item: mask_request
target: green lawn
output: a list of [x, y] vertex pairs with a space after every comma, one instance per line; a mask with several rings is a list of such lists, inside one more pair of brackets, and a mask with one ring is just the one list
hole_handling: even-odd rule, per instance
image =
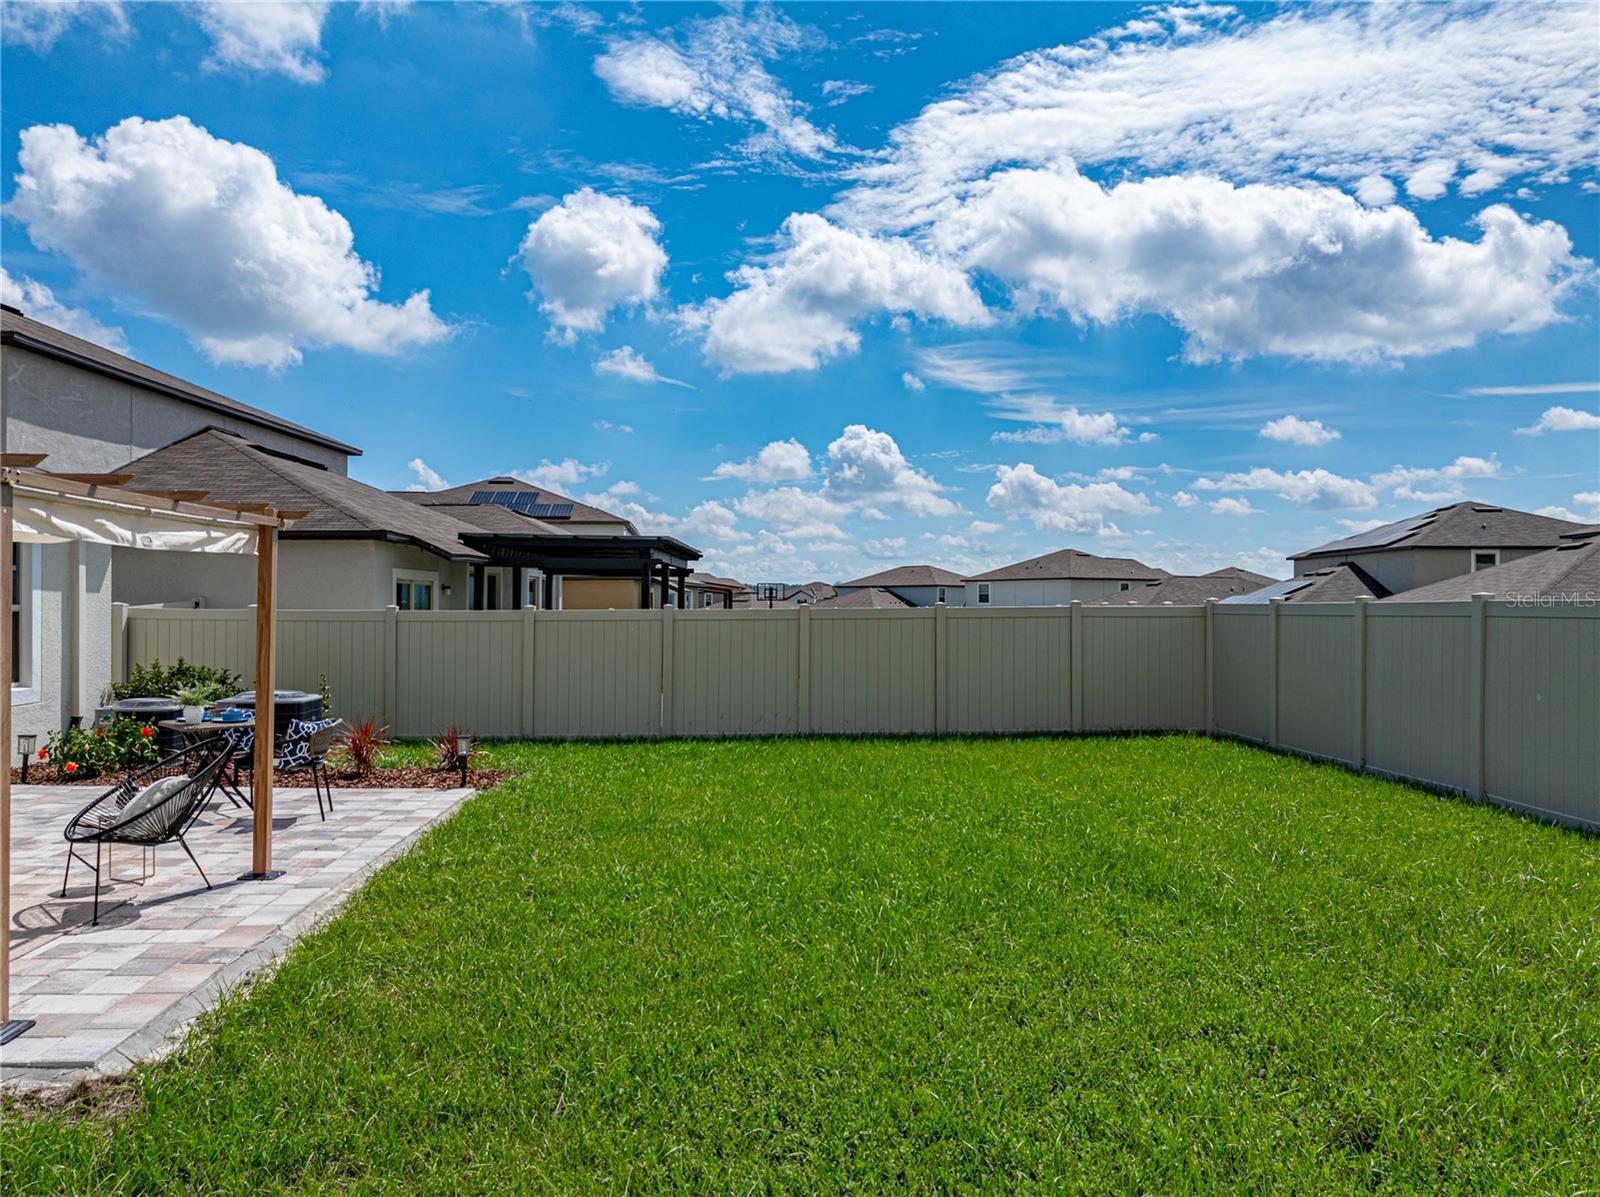
[[180, 1191], [798, 1191], [876, 1190], [1570, 1192], [1600, 1185], [1600, 841], [1403, 786], [1227, 743], [1179, 737], [1057, 740], [813, 741], [497, 746], [491, 751], [521, 778], [477, 799], [369, 885], [338, 920], [299, 947], [275, 978], [226, 1003], [181, 1053], [66, 1115], [8, 1114], [0, 1140], [6, 1194]]

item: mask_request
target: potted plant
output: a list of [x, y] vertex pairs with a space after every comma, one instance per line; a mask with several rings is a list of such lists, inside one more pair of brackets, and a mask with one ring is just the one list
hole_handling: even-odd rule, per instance
[[174, 689], [173, 697], [183, 706], [183, 718], [186, 723], [200, 723], [203, 719], [205, 706], [222, 696], [222, 687], [213, 682], [196, 681]]

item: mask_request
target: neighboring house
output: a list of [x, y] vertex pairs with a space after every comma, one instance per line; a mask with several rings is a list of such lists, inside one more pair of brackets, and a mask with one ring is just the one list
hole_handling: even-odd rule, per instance
[[1358, 566], [1394, 595], [1453, 577], [1499, 566], [1560, 545], [1565, 534], [1582, 529], [1581, 524], [1473, 501], [1464, 501], [1404, 519], [1293, 555], [1290, 559], [1298, 576], [1341, 563]]
[[1039, 606], [1060, 605], [1076, 601], [1090, 602], [1166, 578], [1170, 574], [1132, 559], [1103, 557], [1071, 549], [1066, 549], [1006, 566], [965, 579], [965, 606]]
[[919, 606], [889, 589], [878, 587], [868, 587], [848, 590], [841, 588], [835, 597], [822, 600], [814, 604], [819, 610], [849, 609], [909, 609]]
[[933, 565], [924, 564], [896, 567], [850, 581], [839, 583], [837, 589], [841, 596], [866, 589], [879, 588], [889, 591], [903, 600], [906, 605], [922, 607], [943, 603], [956, 606], [964, 604], [964, 580], [960, 575]]
[[758, 584], [753, 604], [756, 608], [785, 608], [816, 604], [836, 597], [837, 591], [833, 585], [819, 581], [797, 585], [766, 583]]
[[1339, 564], [1311, 571], [1283, 581], [1278, 581], [1243, 594], [1233, 595], [1220, 601], [1224, 604], [1264, 604], [1278, 598], [1290, 603], [1317, 603], [1350, 602], [1360, 598], [1379, 599], [1387, 597], [1390, 591], [1358, 565]]
[[499, 505], [541, 520], [560, 530], [579, 535], [639, 535], [637, 527], [626, 518], [541, 487], [507, 476], [496, 476], [439, 491], [406, 490], [389, 492], [407, 501], [431, 507], [445, 507], [453, 514], [474, 506]]
[[1194, 576], [1175, 575], [1154, 583], [1138, 586], [1098, 601], [1099, 605], [1155, 606], [1159, 605], [1200, 606], [1210, 600], [1221, 600], [1232, 596], [1247, 594], [1274, 583], [1276, 579], [1236, 567], [1226, 567], [1204, 575]]
[[1388, 597], [1385, 602], [1449, 602], [1468, 601], [1477, 593], [1488, 593], [1493, 599], [1538, 605], [1576, 604], [1600, 607], [1600, 524], [1569, 533], [1558, 547], [1521, 557], [1498, 566], [1461, 575]]
[[237, 432], [260, 444], [317, 462], [335, 473], [348, 474], [348, 459], [362, 450], [171, 375], [30, 318], [11, 306], [0, 305], [0, 374], [3, 378], [5, 420], [0, 435], [0, 452], [46, 453], [44, 467], [55, 472], [108, 472], [141, 455], [210, 427]]
[[733, 578], [722, 577], [702, 572], [690, 573], [686, 583], [687, 606], [696, 609], [730, 609], [750, 606], [753, 592], [749, 587]]

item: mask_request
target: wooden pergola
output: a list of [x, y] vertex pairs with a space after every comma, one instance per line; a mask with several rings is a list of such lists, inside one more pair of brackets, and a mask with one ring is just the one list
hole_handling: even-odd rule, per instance
[[[0, 603], [9, 612], [12, 599], [12, 551], [15, 543], [69, 543], [75, 541], [146, 550], [257, 555], [256, 694], [274, 693], [278, 533], [305, 512], [279, 512], [264, 504], [202, 503], [205, 491], [136, 492], [122, 489], [128, 475], [52, 473], [38, 469], [46, 458], [38, 454], [0, 454]], [[10, 619], [0, 634], [0, 674], [6, 678], [7, 694], [0, 706], [0, 1044], [31, 1026], [30, 1022], [11, 1020], [10, 1003], [12, 713], [9, 685], [14, 652]], [[258, 703], [252, 774], [252, 867], [248, 877], [271, 878], [274, 717], [273, 702]]]

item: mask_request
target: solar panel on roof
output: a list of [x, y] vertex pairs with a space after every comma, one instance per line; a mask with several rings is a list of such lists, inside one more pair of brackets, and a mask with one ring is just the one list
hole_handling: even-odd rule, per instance
[[1221, 604], [1264, 604], [1274, 598], [1285, 597], [1311, 585], [1317, 580], [1313, 577], [1303, 576], [1287, 579], [1248, 593], [1229, 596], [1221, 600]]
[[1329, 544], [1316, 551], [1350, 551], [1360, 549], [1386, 547], [1414, 533], [1433, 521], [1438, 516], [1434, 511], [1378, 527]]
[[540, 502], [540, 494], [535, 491], [473, 491], [467, 502], [472, 505], [493, 505], [505, 507], [520, 514], [538, 519], [562, 519], [571, 517], [575, 504]]

